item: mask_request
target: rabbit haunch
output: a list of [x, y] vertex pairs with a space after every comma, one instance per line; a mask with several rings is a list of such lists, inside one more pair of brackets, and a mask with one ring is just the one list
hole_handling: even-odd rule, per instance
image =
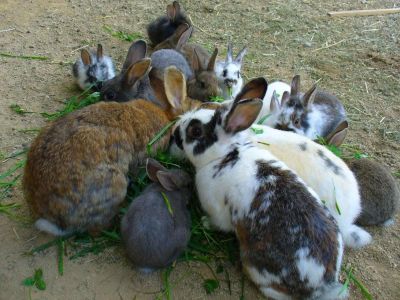
[[196, 168], [196, 185], [202, 207], [210, 217], [212, 224], [222, 231], [235, 231], [239, 241], [244, 269], [265, 295], [275, 299], [293, 299], [300, 296], [305, 299], [331, 299], [346, 298], [346, 293], [339, 294], [342, 288], [338, 280], [343, 251], [342, 238], [334, 218], [322, 204], [315, 192], [304, 184], [302, 180], [284, 164], [267, 151], [254, 146], [246, 130], [256, 118], [262, 104], [260, 100], [243, 100], [230, 106], [224, 105], [215, 110], [203, 109], [187, 113], [181, 117], [174, 132], [174, 140]]

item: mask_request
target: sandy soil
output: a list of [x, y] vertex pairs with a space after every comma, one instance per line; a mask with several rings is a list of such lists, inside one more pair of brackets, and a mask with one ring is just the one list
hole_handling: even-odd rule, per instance
[[[197, 27], [194, 39], [209, 49], [216, 45], [225, 52], [225, 45], [230, 38], [237, 48], [249, 44], [249, 53], [245, 59], [244, 73], [247, 78], [263, 75], [270, 79], [290, 79], [293, 74], [301, 73], [305, 87], [318, 79], [320, 86], [337, 94], [344, 101], [351, 123], [348, 142], [389, 166], [393, 172], [400, 172], [400, 15], [330, 19], [326, 15], [327, 10], [389, 8], [399, 4], [397, 0], [363, 1], [304, 0], [272, 1], [194, 1], [181, 1]], [[0, 52], [21, 55], [37, 55], [51, 57], [49, 61], [26, 60], [0, 57], [0, 152], [5, 155], [29, 145], [35, 134], [19, 131], [25, 129], [40, 128], [46, 121], [38, 114], [17, 115], [8, 108], [12, 104], [17, 103], [27, 110], [37, 112], [54, 111], [62, 106], [62, 100], [79, 93], [72, 81], [70, 62], [76, 59], [80, 47], [102, 43], [106, 50], [120, 65], [130, 44], [111, 36], [103, 29], [104, 25], [127, 32], [145, 34], [145, 25], [156, 16], [164, 12], [167, 1], [122, 1], [91, 0], [45, 1], [1, 0], [0, 5]], [[162, 288], [161, 274], [141, 275], [132, 268], [119, 247], [109, 249], [99, 255], [72, 261], [66, 259], [64, 276], [57, 275], [56, 249], [52, 248], [34, 256], [24, 256], [25, 251], [52, 239], [29, 226], [0, 213], [0, 299], [114, 299], [155, 299]], [[398, 216], [395, 225], [384, 228], [368, 228], [375, 240], [372, 245], [357, 251], [346, 250], [345, 263], [354, 266], [354, 272], [376, 299], [400, 299], [400, 221]], [[240, 267], [229, 267], [232, 285], [232, 294], [222, 276], [221, 287], [211, 295], [207, 295], [202, 285], [205, 278], [211, 278], [210, 270], [206, 266], [195, 263], [182, 263], [177, 265], [171, 276], [173, 299], [240, 299]], [[35, 268], [42, 268], [47, 287], [44, 292], [22, 286], [21, 281], [32, 274]], [[23, 216], [29, 215], [19, 186], [4, 203], [19, 203], [23, 206], [15, 212]], [[251, 282], [245, 281], [245, 299], [263, 299]], [[0, 172], [7, 170], [16, 160], [9, 160], [0, 164]], [[361, 293], [353, 289], [350, 299], [362, 299]]]

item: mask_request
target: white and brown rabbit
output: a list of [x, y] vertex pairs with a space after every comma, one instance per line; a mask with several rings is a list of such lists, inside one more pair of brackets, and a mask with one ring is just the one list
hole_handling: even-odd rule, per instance
[[247, 99], [223, 105], [215, 110], [201, 108], [187, 113], [181, 117], [174, 132], [174, 141], [184, 152], [196, 169], [196, 186], [202, 207], [209, 216], [213, 225], [223, 231], [234, 231], [239, 241], [242, 263], [247, 274], [265, 296], [274, 299], [340, 299], [348, 297], [338, 280], [343, 252], [342, 237], [336, 222], [314, 191], [310, 188], [289, 168], [266, 150], [256, 147], [247, 130], [255, 120], [262, 106], [262, 99]]
[[174, 33], [179, 26], [183, 24], [191, 25], [189, 18], [187, 18], [183, 10], [178, 1], [175, 1], [171, 4], [167, 4], [167, 12], [165, 16], [159, 17], [147, 26], [147, 32], [150, 40], [153, 46], [155, 46], [162, 42], [174, 34]]
[[141, 195], [134, 199], [123, 218], [121, 224], [121, 232], [122, 236], [128, 256], [136, 267], [144, 271], [150, 271], [168, 266], [176, 260], [186, 247], [190, 238], [190, 213], [187, 207], [193, 191], [192, 183], [193, 181], [190, 175], [184, 171], [179, 169], [167, 169], [153, 159], [148, 159], [146, 169], [148, 176], [153, 182], [145, 188]]
[[350, 168], [354, 173], [359, 185], [361, 197], [361, 213], [357, 219], [357, 223], [364, 226], [379, 225], [390, 225], [393, 221], [394, 216], [398, 212], [400, 204], [400, 189], [396, 180], [391, 174], [387, 167], [380, 163], [366, 158], [356, 159], [348, 160], [347, 163]]
[[74, 78], [79, 87], [83, 90], [85, 90], [91, 87], [94, 90], [99, 91], [104, 81], [112, 79], [115, 75], [115, 68], [111, 57], [107, 56], [103, 54], [103, 48], [101, 44], [98, 44], [96, 51], [90, 50], [82, 49], [81, 53], [81, 57], [75, 62], [72, 69]]
[[[313, 140], [320, 138], [326, 138], [342, 123], [346, 121], [346, 113], [343, 105], [338, 98], [333, 95], [326, 92], [317, 90], [315, 85], [304, 94], [300, 93], [300, 76], [296, 75], [293, 79], [291, 85], [291, 93], [284, 92], [281, 101], [276, 97], [271, 100], [270, 107], [270, 116], [266, 119], [264, 124], [281, 130], [292, 131], [305, 136]], [[342, 131], [343, 140], [347, 132], [347, 128]]]
[[243, 79], [241, 75], [241, 70], [244, 56], [247, 52], [247, 47], [244, 47], [238, 54], [234, 59], [233, 56], [232, 49], [232, 45], [230, 42], [228, 45], [227, 55], [225, 61], [217, 61], [215, 65], [215, 72], [217, 76], [219, 85], [222, 91], [222, 97], [226, 100], [234, 99], [240, 91], [243, 85]]
[[[326, 206], [337, 221], [343, 237], [345, 245], [354, 248], [358, 248], [366, 245], [370, 243], [372, 239], [369, 233], [354, 224], [361, 211], [361, 201], [357, 181], [354, 175], [345, 162], [344, 162], [325, 147], [315, 142], [304, 136], [296, 134], [292, 132], [279, 130], [266, 126], [253, 124], [249, 132], [258, 147], [266, 149], [289, 167], [309, 186], [318, 194], [319, 198], [324, 200]], [[257, 98], [262, 99], [269, 87], [266, 80], [261, 77], [249, 81], [235, 99], [236, 102], [246, 99], [253, 98]], [[172, 143], [171, 152], [174, 156], [181, 156], [182, 154], [173, 142]], [[219, 106], [215, 102], [213, 109]]]
[[[109, 225], [113, 217], [117, 214], [119, 204], [125, 199], [128, 183], [128, 172], [135, 172], [139, 166], [144, 164], [146, 156], [146, 145], [165, 125], [182, 113], [192, 108], [197, 102], [186, 98], [186, 87], [184, 77], [176, 68], [172, 67], [166, 70], [164, 78], [165, 102], [163, 108], [146, 100], [138, 100], [125, 103], [109, 102], [100, 102], [73, 112], [57, 120], [42, 130], [32, 144], [28, 154], [23, 180], [23, 188], [26, 199], [36, 219], [35, 225], [41, 230], [56, 235], [63, 235], [76, 231], [88, 231], [94, 235]], [[165, 135], [157, 145], [157, 149], [164, 149], [168, 146], [169, 136]]]
[[129, 50], [121, 71], [117, 76], [110, 80], [104, 82], [100, 94], [100, 99], [107, 101], [113, 101], [124, 102], [136, 99], [145, 99], [161, 105], [160, 101], [150, 83], [156, 78], [161, 76], [166, 68], [170, 66], [174, 66], [183, 73], [186, 81], [192, 78], [193, 74], [189, 65], [183, 55], [175, 51], [166, 49], [154, 52], [150, 58], [146, 58], [147, 48], [146, 41], [139, 40], [132, 43]]

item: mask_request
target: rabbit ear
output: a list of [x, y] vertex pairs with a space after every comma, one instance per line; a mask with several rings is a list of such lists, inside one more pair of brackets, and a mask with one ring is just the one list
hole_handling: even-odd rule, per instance
[[154, 182], [159, 182], [156, 174], [157, 174], [158, 171], [168, 171], [167, 169], [156, 160], [151, 158], [148, 158], [146, 162], [146, 172], [149, 178]]
[[163, 103], [167, 103], [168, 101], [166, 97], [166, 93], [164, 87], [164, 77], [163, 70], [161, 70], [156, 68], [152, 68], [149, 73], [149, 78], [151, 87], [153, 90], [156, 98]]
[[85, 49], [82, 49], [81, 52], [81, 58], [84, 65], [91, 65], [92, 61], [89, 51]]
[[174, 3], [172, 4], [168, 4], [167, 7], [167, 14], [168, 18], [172, 21], [174, 21], [176, 14], [176, 7], [175, 9]]
[[97, 60], [101, 60], [103, 57], [103, 48], [101, 44], [98, 44], [97, 49]]
[[235, 62], [241, 65], [244, 57], [247, 52], [247, 47], [245, 46], [239, 53], [236, 57], [235, 60]]
[[265, 95], [267, 90], [268, 84], [266, 79], [262, 77], [261, 77], [250, 80], [245, 86], [244, 86], [236, 97], [234, 101], [235, 102], [237, 102], [244, 99], [252, 99], [256, 98], [263, 99]]
[[229, 63], [233, 61], [232, 45], [231, 41], [230, 43], [229, 41], [227, 51], [226, 62]]
[[274, 91], [271, 99], [270, 106], [270, 111], [273, 112], [279, 109], [280, 108], [280, 104], [279, 101], [278, 96], [275, 90]]
[[303, 101], [303, 105], [308, 108], [310, 108], [312, 105], [314, 101], [316, 94], [317, 90], [316, 88], [316, 84], [315, 84], [303, 95], [302, 99]]
[[123, 77], [124, 83], [128, 86], [133, 86], [140, 78], [144, 76], [149, 69], [150, 68], [151, 60], [150, 58], [145, 58], [131, 65], [128, 69], [124, 74]]
[[198, 72], [203, 70], [203, 67], [199, 57], [197, 53], [196, 49], [193, 49], [192, 62], [192, 67], [194, 72]]
[[296, 95], [300, 93], [300, 75], [295, 75], [292, 80], [291, 85], [291, 95]]
[[218, 48], [215, 48], [213, 53], [208, 63], [207, 70], [208, 71], [214, 71], [215, 66], [216, 58], [218, 54]]
[[342, 121], [335, 129], [335, 130], [326, 137], [326, 140], [329, 145], [333, 145], [337, 147], [339, 147], [343, 142], [347, 134], [348, 130], [348, 122], [346, 121]]
[[173, 191], [179, 189], [181, 185], [180, 184], [179, 179], [174, 173], [166, 171], [158, 171], [156, 174], [158, 181], [161, 185], [164, 188], [169, 191]]
[[234, 102], [229, 112], [226, 117], [224, 124], [224, 128], [227, 133], [231, 133], [235, 134], [236, 133], [244, 130], [248, 128], [253, 124], [257, 117], [262, 107], [262, 100], [258, 99], [248, 99], [237, 102]]
[[180, 5], [178, 1], [174, 1], [173, 4], [173, 6], [175, 10], [175, 17], [181, 13], [181, 10]]
[[186, 91], [186, 82], [183, 74], [175, 66], [171, 66], [166, 68], [164, 72], [164, 87], [166, 96], [169, 103], [174, 109], [179, 108], [184, 100], [185, 102], [187, 96]]
[[290, 95], [288, 91], [285, 91], [282, 96], [281, 102], [280, 105], [282, 108], [284, 104], [290, 99]]
[[133, 64], [144, 58], [145, 58], [147, 50], [147, 45], [145, 41], [143, 40], [138, 40], [134, 42], [133, 42], [130, 47], [121, 71], [122, 72], [126, 70]]
[[[182, 24], [178, 27], [176, 33], [178, 37], [179, 35], [179, 39], [176, 45], [176, 50], [180, 50], [188, 41], [191, 36], [193, 31], [193, 27], [185, 23], [186, 24]], [[179, 30], [185, 30], [181, 32], [183, 33], [178, 33], [181, 31]]]

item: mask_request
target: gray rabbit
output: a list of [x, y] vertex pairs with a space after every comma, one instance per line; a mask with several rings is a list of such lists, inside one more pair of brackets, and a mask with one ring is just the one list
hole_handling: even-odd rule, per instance
[[147, 48], [146, 42], [142, 40], [138, 40], [131, 45], [121, 71], [116, 77], [103, 83], [103, 86], [100, 92], [100, 96], [102, 100], [109, 101], [125, 102], [134, 99], [142, 98], [160, 105], [160, 100], [157, 96], [151, 84], [153, 77], [162, 78], [163, 71], [169, 66], [174, 66], [183, 73], [186, 81], [194, 76], [189, 65], [183, 55], [173, 50], [166, 49], [157, 51], [152, 54], [150, 58], [146, 58]]
[[150, 179], [154, 182], [146, 188], [140, 196], [135, 199], [129, 207], [128, 211], [122, 219], [121, 228], [122, 237], [125, 244], [128, 256], [136, 267], [145, 272], [151, 271], [160, 268], [166, 267], [176, 260], [186, 247], [190, 238], [190, 227], [191, 221], [189, 211], [186, 206], [192, 194], [192, 179], [188, 173], [178, 169], [169, 170], [153, 159], [148, 159], [146, 166], [147, 173]]

